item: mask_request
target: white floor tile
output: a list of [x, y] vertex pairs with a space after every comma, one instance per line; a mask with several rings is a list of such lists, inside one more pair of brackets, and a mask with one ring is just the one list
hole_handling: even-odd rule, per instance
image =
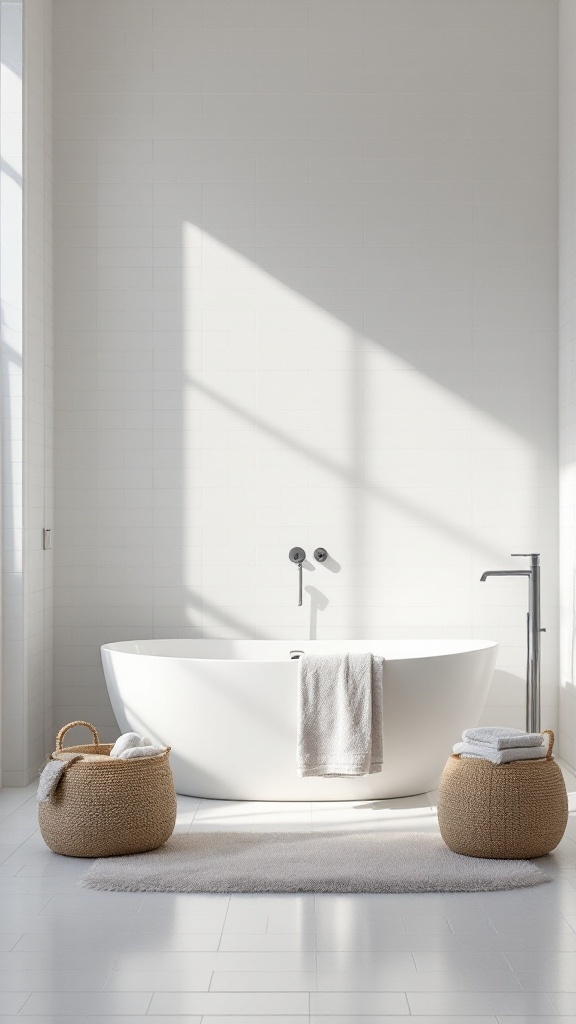
[[206, 914], [196, 913], [187, 914], [177, 914], [173, 916], [147, 915], [128, 928], [124, 929], [121, 936], [121, 940], [129, 949], [131, 943], [138, 942], [140, 937], [146, 934], [145, 942], [149, 948], [151, 942], [156, 942], [156, 948], [164, 948], [164, 942], [177, 941], [177, 937], [181, 935], [183, 940], [189, 942], [191, 935], [196, 935], [209, 941], [221, 927], [225, 915], [218, 913]]
[[572, 992], [551, 992], [548, 996], [556, 1010], [563, 1015], [572, 1014], [576, 1015], [576, 993]]
[[6, 839], [4, 842], [0, 842], [0, 865], [5, 866], [18, 850], [20, 844], [15, 842], [10, 843]]
[[270, 991], [299, 992], [310, 992], [316, 989], [316, 971], [304, 972], [274, 971], [215, 971], [210, 986], [210, 992], [266, 992]]
[[316, 937], [314, 932], [307, 930], [303, 932], [275, 933], [257, 933], [253, 934], [225, 932], [222, 936], [219, 947], [220, 951], [283, 951], [287, 952], [300, 951], [314, 951], [316, 947]]
[[576, 932], [546, 933], [545, 940], [535, 934], [535, 930], [533, 927], [530, 931], [518, 932], [507, 934], [496, 934], [492, 946], [505, 952], [529, 952], [536, 953], [545, 946], [547, 951], [576, 951]]
[[93, 859], [60, 857], [47, 851], [43, 855], [31, 856], [23, 860], [18, 872], [21, 877], [54, 877], [61, 875], [77, 879], [94, 863]]
[[572, 913], [565, 915], [565, 921], [568, 926], [576, 933], [576, 914]]
[[544, 944], [539, 952], [507, 952], [506, 959], [515, 972], [539, 972], [545, 970], [566, 973], [571, 973], [576, 977], [576, 950], [571, 952], [559, 951], [555, 948], [549, 948]]
[[236, 992], [180, 993], [158, 993], [154, 995], [149, 1009], [151, 1014], [162, 1014], [173, 1015], [201, 1013], [210, 1016], [215, 1014], [236, 1015], [256, 1014], [254, 1015], [308, 1014], [309, 1006], [309, 997], [307, 992], [252, 992], [240, 993]]
[[153, 993], [95, 992], [72, 993], [52, 992], [40, 992], [31, 994], [20, 1014], [34, 1016], [58, 1014], [64, 1017], [84, 1017], [88, 1014], [106, 1016], [114, 1015], [129, 1016], [136, 1014], [146, 1014]]
[[319, 971], [328, 972], [369, 972], [373, 973], [387, 971], [393, 972], [414, 973], [416, 969], [413, 954], [408, 951], [369, 952], [347, 951], [340, 951], [336, 952], [317, 952], [317, 967]]
[[287, 827], [291, 830], [297, 830], [311, 825], [312, 808], [310, 803], [292, 803], [288, 802], [278, 803], [254, 802], [244, 803], [237, 801], [202, 800], [194, 818], [194, 827], [200, 829], [209, 826], [242, 830], [247, 826], [275, 831]]
[[212, 971], [197, 971], [191, 970], [167, 971], [160, 969], [150, 969], [139, 971], [112, 971], [108, 976], [104, 985], [104, 991], [125, 992], [205, 992], [209, 989], [212, 976]]
[[403, 921], [392, 918], [388, 920], [376, 921], [363, 921], [356, 919], [347, 922], [345, 918], [338, 923], [331, 927], [320, 921], [317, 926], [317, 948], [324, 951], [353, 949], [364, 950], [398, 948], [393, 941], [397, 938], [408, 938]]
[[393, 1015], [408, 1015], [410, 1012], [405, 993], [361, 992], [350, 992], [342, 993], [318, 992], [310, 994], [310, 1010], [312, 1014], [329, 1015], [338, 1015], [343, 1014], [354, 1015], [359, 1014], [372, 1015], [376, 1014]]
[[12, 917], [23, 915], [39, 915], [49, 903], [51, 899], [50, 895], [21, 894], [10, 891], [9, 893], [5, 893], [0, 896], [0, 902], [3, 923], [7, 921]]
[[[59, 933], [52, 927], [48, 930], [41, 932], [27, 932], [21, 935], [12, 952], [50, 953], [54, 950], [56, 955], [84, 956], [89, 957], [93, 954], [97, 956], [103, 954], [116, 956], [120, 949], [120, 944], [123, 938], [122, 933], [112, 935], [108, 932], [106, 939], [104, 929], [87, 930], [85, 923], [81, 921], [70, 922], [68, 927]], [[58, 933], [58, 943], [54, 940]]]
[[76, 911], [49, 915], [26, 915], [12, 914], [5, 923], [22, 934], [50, 937], [62, 934], [64, 943], [76, 945], [86, 937], [87, 945], [96, 944], [101, 948], [106, 948], [106, 940], [111, 945], [115, 944], [119, 936], [129, 931], [129, 922], [112, 918], [107, 920], [105, 914], [93, 915], [90, 921], [90, 930], [87, 926], [88, 915], [79, 907]]
[[[256, 972], [269, 971], [316, 971], [316, 952], [170, 952], [158, 951], [154, 953], [145, 953], [141, 952], [120, 954], [114, 967], [114, 971], [155, 970], [178, 971], [188, 970], [197, 971], [207, 970]], [[0, 965], [3, 960], [0, 954]]]
[[221, 931], [226, 919], [229, 900], [227, 896], [218, 896], [183, 894], [158, 894], [153, 896], [149, 895], [144, 900], [135, 920], [132, 924], [133, 928], [139, 932], [147, 932], [154, 934], [181, 932], [189, 933]]
[[97, 992], [101, 990], [107, 977], [107, 971], [90, 971], [78, 970], [72, 965], [66, 968], [52, 969], [17, 970], [0, 970], [0, 992], [67, 992], [88, 991]]
[[0, 791], [0, 818], [5, 818], [31, 799], [35, 795], [37, 787], [36, 783], [33, 783], [28, 786], [20, 788], [5, 788]]
[[120, 955], [129, 954], [154, 953], [160, 954], [172, 952], [214, 952], [218, 949], [221, 938], [221, 931], [192, 933], [178, 932], [169, 935], [164, 928], [162, 934], [152, 933], [142, 933], [131, 931], [119, 937], [117, 941]]
[[[542, 942], [548, 941], [548, 936], [552, 938], [559, 935], [576, 935], [575, 929], [571, 927], [570, 921], [560, 916], [554, 921], [547, 915], [543, 914], [539, 917], [538, 924]], [[518, 937], [526, 934], [527, 929], [531, 926], [530, 922], [533, 918], [527, 918], [522, 922], [512, 918], [508, 920], [504, 918], [494, 923], [497, 932], [504, 942], [509, 939], [513, 941]], [[572, 919], [576, 928], [576, 918]]]
[[[495, 932], [490, 937], [484, 934], [457, 936], [452, 933], [408, 935], [405, 931], [380, 931], [377, 925], [361, 930], [343, 929], [336, 934], [324, 930], [317, 935], [317, 951], [334, 952], [343, 952], [444, 951], [489, 952], [495, 948], [499, 949], [499, 938]], [[571, 942], [570, 937], [562, 936], [556, 939], [557, 944], [561, 940]], [[535, 946], [531, 944], [527, 947], [532, 950]], [[569, 944], [568, 949], [576, 948]]]
[[576, 1012], [576, 973], [572, 967], [565, 968], [549, 966], [546, 970], [520, 971], [516, 973], [523, 989], [528, 992], [567, 993], [575, 993], [574, 1006], [574, 1012]]
[[223, 926], [223, 935], [226, 936], [239, 934], [244, 935], [262, 935], [266, 933], [268, 925], [268, 914], [264, 911], [255, 910], [252, 915], [247, 909], [240, 912], [232, 912], [227, 916]]
[[0, 1015], [11, 1014], [17, 1014], [25, 1004], [29, 997], [29, 993], [13, 992], [0, 992]]
[[421, 914], [415, 911], [407, 915], [403, 914], [405, 929], [408, 934], [433, 934], [452, 933], [453, 931], [447, 918], [443, 915], [432, 915], [425, 912]]
[[515, 1015], [524, 1014], [529, 1016], [554, 1013], [554, 1005], [549, 997], [543, 994], [518, 992], [453, 993], [416, 993], [408, 992], [407, 997], [412, 1015], [455, 1015], [472, 1016], [485, 1014], [502, 1015]]
[[[310, 1014], [310, 1024], [406, 1024], [406, 1017], [393, 1015], [370, 1015], [352, 1013], [348, 1014], [331, 1014], [329, 1016]], [[418, 1016], [418, 1024], [498, 1024], [497, 1016], [476, 1016], [472, 1017], [456, 1016]], [[555, 1023], [558, 1024], [558, 1018]]]
[[[565, 1015], [560, 1016], [556, 1013], [553, 1015], [541, 1015], [533, 1016], [529, 1015], [509, 1016], [505, 1016], [499, 1015], [496, 1019], [499, 1024], [576, 1024], [576, 1016], [572, 1015], [565, 1016]], [[466, 1024], [471, 1024], [470, 1018], [466, 1018]], [[473, 1024], [476, 1024], [477, 1018], [474, 1018]]]
[[450, 929], [453, 933], [459, 937], [466, 936], [471, 934], [475, 935], [484, 934], [493, 939], [496, 930], [495, 926], [486, 913], [484, 914], [481, 909], [477, 910], [472, 914], [465, 912], [461, 913], [451, 907], [446, 910], [447, 921]]
[[114, 951], [103, 949], [96, 949], [86, 950], [80, 947], [61, 947], [53, 940], [51, 949], [32, 951], [14, 950], [7, 953], [0, 953], [0, 974], [7, 972], [36, 971], [41, 970], [56, 971], [60, 970], [87, 971], [111, 971], [118, 954]]
[[77, 895], [77, 877], [69, 875], [35, 877], [22, 875], [18, 873], [9, 878], [0, 878], [0, 902], [3, 894], [20, 894], [43, 895], [49, 897], [55, 894], [62, 894]]
[[479, 969], [488, 970], [505, 970], [514, 966], [502, 952], [468, 952], [458, 951], [454, 952], [420, 951], [414, 951], [413, 956], [416, 967], [420, 971], [434, 971]]
[[18, 873], [19, 869], [19, 865], [10, 860], [5, 860], [4, 862], [0, 862], [0, 881], [3, 882], [14, 878]]
[[283, 934], [290, 933], [302, 934], [315, 931], [314, 905], [314, 897], [309, 895], [286, 894], [280, 897], [275, 895], [251, 897], [245, 895], [231, 897], [229, 910], [224, 924], [223, 934], [240, 933], [248, 934], [279, 933]]
[[[50, 1015], [35, 1016], [27, 1019], [32, 1021], [36, 1024], [62, 1024], [63, 1019], [60, 1014], [48, 1014]], [[11, 1015], [7, 1016], [1, 1015], [0, 1020], [1, 1024], [22, 1024], [22, 1021], [26, 1021], [26, 1016], [18, 1015]], [[74, 1018], [74, 1024], [86, 1024], [87, 1018], [82, 1016], [78, 1018]], [[111, 1018], [105, 1018], [108, 1024]], [[127, 1018], [123, 1018], [124, 1024]]]
[[341, 971], [333, 973], [318, 972], [318, 991], [405, 991], [430, 993], [437, 992], [509, 992], [520, 991], [521, 987], [517, 978], [511, 970], [497, 971], [465, 971], [458, 969], [452, 972], [433, 971], [419, 972], [388, 971], [382, 972], [353, 972]]
[[[82, 1024], [201, 1024], [202, 1020], [201, 1015], [192, 1015], [179, 1016], [176, 1021], [173, 1016], [141, 1015], [107, 1015], [89, 1016], [85, 1018]], [[62, 1024], [60, 1017], [56, 1023], [56, 1018], [54, 1024]], [[23, 1018], [18, 1018], [21, 1024]], [[5, 1023], [0, 1021], [0, 1024]]]
[[[304, 1014], [294, 1015], [266, 1015], [265, 1018], [260, 1015], [214, 1015], [204, 1016], [202, 1019], [203, 1024], [263, 1024], [264, 1020], [268, 1024], [308, 1024], [309, 1020], [308, 1012]], [[189, 1020], [187, 1018], [178, 1017], [177, 1024]], [[324, 1024], [329, 1024], [325, 1017]], [[168, 1017], [162, 1020], [168, 1022]], [[148, 1018], [146, 1018], [146, 1024], [148, 1024]]]
[[[89, 1016], [84, 1019], [83, 1024], [201, 1024], [202, 1020], [202, 1015], [189, 1015], [179, 1016], [175, 1019], [172, 1015], [168, 1016], [164, 1015], [159, 1016], [155, 1015], [121, 1015], [105, 1015]], [[57, 1022], [55, 1018], [55, 1024], [62, 1024], [60, 1017]], [[18, 1018], [21, 1024], [22, 1018]], [[262, 1018], [259, 1023], [262, 1024]], [[5, 1023], [0, 1021], [0, 1024]]]

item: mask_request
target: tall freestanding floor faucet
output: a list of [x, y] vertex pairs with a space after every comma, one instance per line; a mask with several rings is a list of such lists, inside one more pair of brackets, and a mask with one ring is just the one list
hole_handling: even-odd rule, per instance
[[526, 731], [531, 732], [541, 732], [540, 670], [540, 633], [545, 631], [540, 624], [540, 556], [537, 552], [528, 554], [514, 554], [510, 557], [526, 557], [531, 559], [530, 569], [493, 571], [487, 571], [482, 574], [481, 581], [485, 581], [490, 576], [527, 576], [529, 580], [529, 610], [527, 616], [527, 649], [526, 692]]

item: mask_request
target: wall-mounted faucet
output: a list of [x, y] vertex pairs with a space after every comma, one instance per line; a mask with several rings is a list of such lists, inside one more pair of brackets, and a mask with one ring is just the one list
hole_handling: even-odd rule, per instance
[[[289, 557], [290, 561], [297, 565], [299, 573], [298, 590], [298, 606], [302, 606], [303, 586], [302, 572], [303, 564], [306, 558], [306, 553], [304, 549], [299, 547], [295, 547], [289, 550]], [[328, 559], [328, 553], [326, 549], [319, 547], [314, 550], [314, 558], [317, 562], [322, 563]]]
[[540, 672], [540, 633], [546, 631], [540, 625], [540, 556], [537, 552], [528, 554], [514, 554], [510, 557], [527, 557], [531, 559], [530, 569], [488, 571], [484, 572], [480, 579], [483, 583], [489, 576], [526, 576], [529, 580], [529, 609], [527, 615], [527, 644], [528, 648], [526, 678], [526, 731], [531, 732], [541, 732]]
[[302, 565], [306, 557], [306, 553], [303, 548], [295, 547], [289, 550], [289, 557], [290, 561], [296, 564], [299, 572], [298, 593], [298, 606], [302, 606]]

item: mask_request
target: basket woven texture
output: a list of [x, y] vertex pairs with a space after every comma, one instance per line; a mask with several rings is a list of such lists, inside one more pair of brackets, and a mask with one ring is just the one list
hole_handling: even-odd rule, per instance
[[[51, 800], [38, 805], [40, 831], [45, 842], [56, 853], [74, 857], [101, 857], [139, 853], [159, 848], [172, 835], [176, 818], [176, 797], [169, 761], [170, 747], [159, 755], [124, 760], [108, 757], [113, 744], [100, 744], [95, 727], [86, 722], [74, 722], [63, 727], [57, 735], [56, 748], [50, 759], [64, 759], [60, 756], [75, 753], [84, 755], [82, 759], [74, 762], [67, 768]], [[63, 748], [62, 741], [68, 730], [79, 725], [85, 726], [93, 732], [94, 743]]]
[[562, 774], [552, 755], [554, 733], [545, 729], [549, 744], [546, 758], [495, 765], [486, 760], [452, 755], [445, 766], [440, 784], [438, 804], [438, 817], [441, 835], [449, 848], [457, 853], [475, 857], [510, 859], [527, 859], [546, 855], [557, 846], [564, 834], [568, 818], [568, 802], [566, 788]]

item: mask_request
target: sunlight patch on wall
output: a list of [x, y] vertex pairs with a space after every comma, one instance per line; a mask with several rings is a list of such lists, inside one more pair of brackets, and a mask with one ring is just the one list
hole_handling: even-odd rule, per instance
[[[433, 601], [435, 572], [464, 635], [472, 631], [470, 576], [474, 558], [506, 559], [512, 549], [504, 531], [500, 542], [494, 527], [507, 516], [500, 506], [505, 489], [525, 486], [536, 470], [533, 445], [511, 428], [473, 405], [472, 375], [458, 394], [309, 299], [189, 221], [183, 228], [183, 367], [185, 383], [183, 401], [184, 585], [195, 591], [190, 623], [215, 635], [253, 635], [256, 620], [264, 635], [276, 635], [282, 604], [292, 612], [293, 569], [284, 557], [290, 547], [313, 536], [348, 565], [348, 572], [331, 577], [327, 622], [360, 635], [370, 626], [370, 606], [429, 606], [435, 632], [442, 619]], [[528, 544], [538, 525], [530, 500], [523, 513], [514, 508], [515, 532]], [[505, 469], [494, 470], [493, 455], [497, 449]], [[484, 509], [478, 488], [487, 491]]]

